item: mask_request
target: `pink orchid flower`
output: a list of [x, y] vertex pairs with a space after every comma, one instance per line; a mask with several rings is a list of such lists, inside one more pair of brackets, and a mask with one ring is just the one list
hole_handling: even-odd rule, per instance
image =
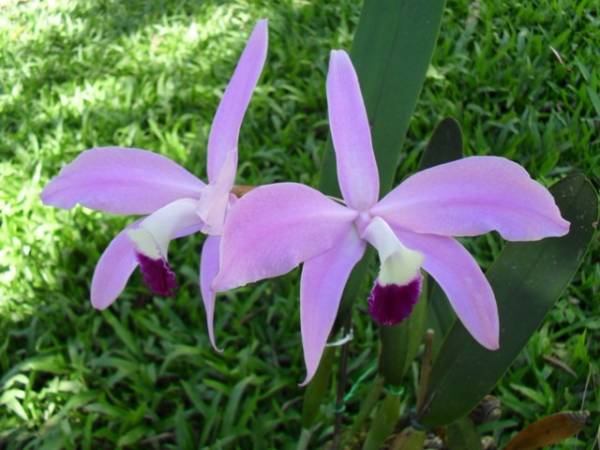
[[369, 309], [375, 321], [385, 325], [395, 324], [407, 316], [419, 295], [422, 269], [430, 274], [444, 290], [457, 315], [475, 339], [487, 349], [499, 348], [499, 320], [494, 294], [482, 271], [474, 259], [454, 237], [479, 235], [496, 229], [506, 240], [519, 241], [566, 235], [570, 224], [562, 218], [552, 196], [544, 187], [533, 180], [521, 166], [504, 158], [490, 156], [470, 157], [431, 168], [412, 175], [379, 201], [379, 176], [373, 151], [368, 120], [357, 77], [349, 57], [344, 51], [332, 51], [327, 81], [327, 92], [330, 125], [335, 149], [339, 183], [346, 207], [312, 188], [297, 183], [282, 183], [258, 187], [240, 199], [226, 221], [221, 242], [221, 267], [212, 287], [219, 292], [255, 281], [284, 274], [304, 262], [300, 292], [302, 341], [307, 374], [304, 384], [313, 377], [334, 322], [342, 294], [351, 270], [362, 257], [368, 242], [378, 251], [380, 263], [379, 273], [369, 299]]
[[136, 267], [140, 267], [145, 282], [155, 294], [168, 296], [173, 294], [177, 286], [174, 274], [166, 260], [170, 241], [199, 231], [209, 235], [204, 244], [201, 257], [200, 279], [201, 291], [206, 310], [210, 341], [215, 348], [213, 321], [215, 295], [210, 286], [219, 266], [218, 251], [225, 216], [236, 197], [232, 193], [237, 167], [237, 145], [241, 124], [266, 58], [268, 39], [267, 20], [261, 20], [255, 26], [216, 112], [209, 135], [207, 153], [208, 185], [168, 158], [149, 151], [131, 148], [95, 148], [85, 151], [61, 170], [60, 174], [49, 182], [42, 194], [43, 203], [68, 210], [78, 203], [90, 208], [116, 214], [141, 215], [147, 216], [132, 224], [116, 236], [103, 253], [96, 267], [91, 286], [91, 303], [97, 309], [107, 308], [119, 296]]

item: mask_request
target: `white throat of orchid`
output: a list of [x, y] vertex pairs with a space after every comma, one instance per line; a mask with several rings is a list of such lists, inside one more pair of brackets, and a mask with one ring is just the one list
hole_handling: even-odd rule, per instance
[[409, 316], [420, 295], [422, 279], [420, 269], [425, 259], [420, 252], [407, 248], [397, 237], [389, 225], [382, 218], [374, 217], [364, 231], [362, 237], [377, 249], [380, 262], [380, 270], [368, 300], [370, 314], [377, 323], [388, 326], [395, 325]]
[[198, 211], [199, 204], [197, 200], [187, 198], [183, 198], [168, 204], [150, 215], [140, 222], [138, 226], [127, 231], [127, 236], [135, 243], [136, 254], [145, 282], [152, 291], [160, 295], [168, 296], [172, 295], [177, 287], [175, 276], [167, 261], [168, 248], [171, 240], [179, 236], [187, 234], [193, 228], [199, 229], [202, 224]]

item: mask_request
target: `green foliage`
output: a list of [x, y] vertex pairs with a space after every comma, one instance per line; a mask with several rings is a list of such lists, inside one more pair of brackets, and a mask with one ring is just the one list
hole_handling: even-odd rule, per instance
[[480, 438], [475, 429], [473, 422], [468, 417], [464, 417], [448, 425], [446, 432], [446, 440], [449, 450], [481, 450], [481, 443]]
[[[439, 425], [449, 423], [468, 413], [494, 386], [516, 357], [577, 271], [594, 233], [594, 223], [598, 220], [597, 195], [587, 179], [579, 173], [567, 177], [550, 189], [564, 218], [571, 223], [570, 234], [560, 238], [550, 238], [534, 242], [512, 242], [507, 244], [486, 274], [497, 300], [500, 320], [500, 350], [491, 352], [476, 343], [459, 321], [455, 321], [443, 342], [433, 366], [425, 406], [420, 415], [423, 422], [428, 425]], [[442, 301], [432, 297], [431, 302]]]
[[[391, 187], [408, 125], [421, 89], [438, 33], [445, 0], [422, 2], [414, 0], [365, 0], [359, 23], [353, 40], [351, 56], [360, 82], [362, 94], [371, 127], [373, 145], [379, 171], [381, 196], [387, 193]], [[330, 194], [338, 192], [334, 153], [331, 146], [324, 158], [320, 184], [323, 191]]]
[[[425, 169], [461, 158], [463, 154], [463, 141], [461, 127], [453, 118], [445, 118], [436, 127], [424, 151], [419, 164], [419, 169]], [[443, 339], [456, 318], [451, 306], [445, 299], [440, 287], [431, 277], [427, 276], [429, 286], [428, 295], [427, 323], [425, 327], [433, 330], [432, 352], [435, 356]], [[428, 301], [432, 298], [438, 301]]]
[[[297, 274], [234, 291], [218, 299], [216, 317], [217, 339], [226, 352], [217, 355], [209, 347], [197, 285], [200, 236], [174, 242], [171, 257], [181, 288], [175, 299], [150, 298], [137, 274], [110, 312], [98, 313], [89, 306], [88, 289], [97, 257], [127, 220], [78, 208], [70, 213], [41, 206], [38, 196], [44, 184], [83, 149], [97, 145], [135, 146], [161, 152], [203, 177], [207, 134], [216, 105], [255, 19], [270, 18], [270, 56], [241, 132], [239, 183], [253, 184], [290, 179], [315, 185], [327, 138], [324, 78], [330, 48], [349, 48], [360, 13], [360, 2], [258, 1], [54, 1], [0, 1], [0, 369], [0, 445], [6, 448], [113, 448], [117, 445], [150, 448], [281, 448], [296, 444], [300, 432], [303, 367], [299, 334]], [[432, 65], [409, 126], [396, 181], [414, 170], [434, 126], [445, 116], [457, 117], [464, 131], [466, 153], [505, 155], [525, 165], [533, 176], [549, 184], [576, 166], [598, 183], [600, 164], [597, 98], [600, 82], [597, 69], [599, 25], [597, 2], [564, 0], [542, 4], [448, 1]], [[599, 278], [597, 242], [573, 282], [495, 390], [504, 404], [504, 419], [478, 428], [505, 443], [514, 431], [544, 415], [564, 409], [599, 411], [600, 344], [594, 337], [600, 327]], [[356, 383], [377, 358], [376, 333], [358, 300], [354, 312], [349, 377], [358, 386], [344, 414], [354, 416], [369, 385]], [[310, 444], [319, 449], [328, 440], [335, 396], [331, 390], [322, 423], [316, 425]], [[485, 266], [499, 250], [496, 239], [485, 237], [467, 244]], [[564, 444], [564, 449], [580, 449], [593, 440], [600, 418], [592, 415], [592, 425]], [[552, 355], [573, 369], [575, 376], [543, 359]], [[406, 402], [412, 402], [413, 379], [406, 379]]]

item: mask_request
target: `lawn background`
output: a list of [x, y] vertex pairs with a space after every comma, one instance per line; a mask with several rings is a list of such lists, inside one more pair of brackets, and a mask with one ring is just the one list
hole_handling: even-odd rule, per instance
[[[151, 297], [136, 273], [118, 302], [102, 314], [90, 308], [88, 290], [95, 264], [106, 245], [128, 220], [77, 208], [69, 213], [42, 206], [38, 196], [45, 183], [86, 147], [116, 145], [150, 149], [168, 156], [204, 179], [207, 135], [216, 106], [255, 20], [269, 18], [270, 40], [269, 57], [240, 134], [239, 184], [259, 184], [290, 179], [315, 186], [328, 133], [324, 87], [329, 49], [350, 47], [362, 3], [357, 1], [111, 1], [58, 0], [46, 2], [3, 0], [0, 6], [0, 446], [7, 448], [113, 448], [117, 446], [172, 448], [285, 448], [294, 445], [299, 435], [302, 389], [297, 386], [304, 376], [299, 331], [297, 271], [279, 279], [260, 283], [219, 297], [216, 315], [217, 340], [226, 352], [217, 355], [209, 346], [197, 284], [200, 235], [175, 242], [169, 255], [181, 287], [175, 299]], [[566, 0], [500, 3], [448, 0], [434, 57], [410, 127], [397, 174], [398, 181], [414, 169], [434, 125], [445, 116], [457, 117], [463, 128], [466, 154], [503, 155], [524, 165], [533, 176], [548, 186], [573, 169], [584, 171], [598, 188], [600, 177], [600, 8], [595, 1]], [[591, 425], [559, 449], [591, 449], [600, 425], [600, 343], [599, 244], [595, 242], [575, 280], [494, 392], [503, 401], [503, 419], [481, 430], [506, 442], [511, 433], [539, 417], [562, 410], [592, 410]], [[359, 300], [354, 316], [354, 340], [351, 345], [350, 380], [357, 380], [377, 358], [376, 331]], [[492, 235], [468, 243], [484, 267], [498, 251], [499, 240]], [[332, 427], [333, 392], [311, 445], [322, 448]], [[346, 411], [352, 415], [367, 384], [359, 386]], [[560, 359], [574, 371], [573, 375], [547, 362], [548, 355]], [[407, 397], [415, 384], [414, 373], [406, 379]]]

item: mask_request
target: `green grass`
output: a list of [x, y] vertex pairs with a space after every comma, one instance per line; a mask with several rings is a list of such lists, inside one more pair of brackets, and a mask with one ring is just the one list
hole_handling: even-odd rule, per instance
[[[360, 11], [360, 2], [258, 1], [46, 1], [0, 1], [0, 430], [0, 448], [197, 448], [283, 448], [294, 446], [300, 433], [303, 367], [299, 333], [297, 272], [235, 291], [219, 299], [216, 316], [217, 339], [226, 352], [218, 354], [210, 350], [196, 281], [201, 235], [175, 242], [170, 256], [182, 288], [174, 299], [151, 298], [137, 273], [118, 302], [105, 313], [94, 312], [88, 301], [88, 287], [98, 256], [127, 220], [78, 208], [69, 212], [44, 207], [38, 198], [43, 185], [82, 150], [99, 144], [144, 147], [168, 156], [204, 178], [205, 145], [213, 112], [254, 21], [262, 16], [270, 19], [270, 56], [241, 132], [239, 182], [252, 185], [289, 179], [315, 185], [328, 134], [323, 80], [330, 48], [349, 48]], [[467, 154], [502, 154], [524, 165], [534, 177], [548, 185], [573, 169], [584, 171], [598, 187], [600, 176], [600, 71], [600, 11], [595, 1], [553, 0], [533, 6], [528, 2], [497, 3], [449, 0], [429, 75], [412, 120], [397, 179], [412, 171], [436, 122], [450, 114], [463, 125]], [[574, 281], [496, 389], [505, 410], [501, 421], [482, 430], [505, 442], [516, 429], [548, 413], [584, 408], [596, 412], [583, 432], [557, 449], [591, 449], [600, 424], [600, 343], [600, 265], [600, 247], [596, 241]], [[355, 338], [351, 345], [350, 379], [356, 381], [377, 356], [376, 329], [359, 307], [354, 313]], [[311, 441], [311, 449], [324, 446], [332, 429], [333, 390]], [[471, 245], [484, 266], [498, 250], [494, 239], [482, 238]], [[544, 356], [558, 357], [573, 369], [575, 376], [546, 363]], [[354, 413], [367, 384], [347, 404], [348, 415]], [[409, 393], [416, 380], [408, 378]]]

